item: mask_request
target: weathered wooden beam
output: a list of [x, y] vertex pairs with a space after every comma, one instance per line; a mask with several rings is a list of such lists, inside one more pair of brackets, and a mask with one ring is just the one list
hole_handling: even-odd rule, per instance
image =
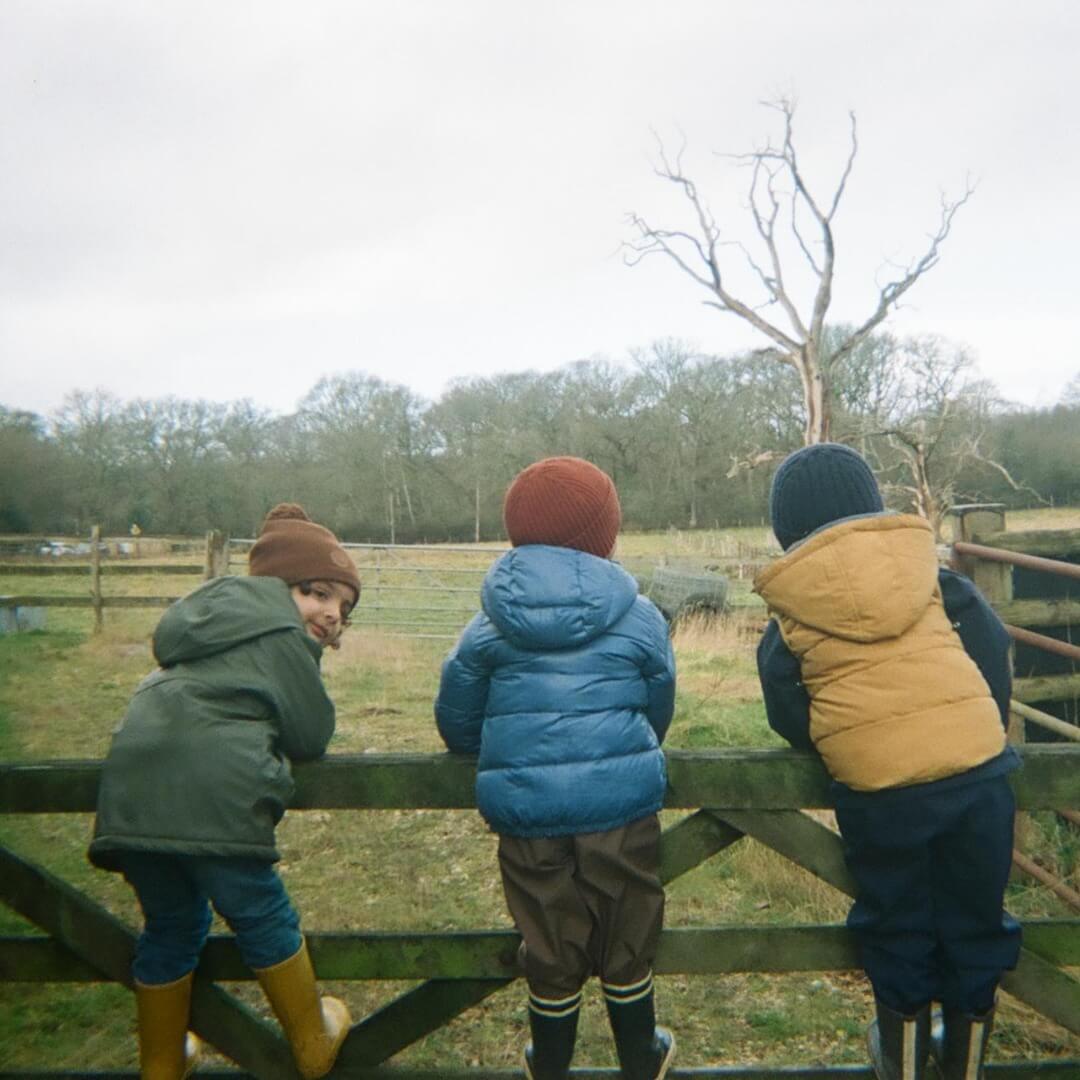
[[[203, 566], [191, 564], [155, 564], [131, 562], [115, 562], [103, 561], [101, 565], [102, 575], [201, 575], [204, 570]], [[34, 563], [0, 563], [0, 576], [89, 576], [90, 563], [65, 563], [56, 564]]]
[[[1019, 809], [1032, 810], [1049, 810], [1057, 807], [1080, 808], [1080, 760], [1074, 756], [1080, 748], [1079, 744], [1041, 744], [1017, 747], [1024, 764], [1023, 768], [1009, 775]], [[1080, 675], [1077, 675], [1077, 686], [1080, 691]]]
[[[0, 607], [95, 607], [95, 598], [90, 595], [83, 596], [71, 595], [0, 595]], [[178, 600], [180, 596], [102, 596], [101, 601], [102, 607], [125, 608], [165, 607]]]
[[1013, 695], [1017, 700], [1026, 703], [1049, 701], [1068, 701], [1080, 696], [1080, 673], [1026, 677], [1015, 679], [1013, 685]]
[[400, 996], [353, 1027], [341, 1050], [338, 1061], [331, 1075], [334, 1079], [351, 1075], [353, 1070], [367, 1068], [378, 1064], [440, 1028], [462, 1013], [508, 985], [511, 980], [436, 980], [428, 981]]
[[0, 563], [0, 575], [5, 576], [72, 576], [76, 575], [89, 576], [90, 567], [88, 563], [79, 564], [65, 563], [52, 564], [34, 563]]
[[817, 820], [799, 811], [785, 810], [768, 810], [738, 811], [725, 808], [710, 811], [749, 836], [776, 851], [791, 861], [848, 895], [854, 895], [855, 884], [844, 862], [840, 837]]
[[1050, 627], [1067, 626], [1080, 624], [1080, 601], [1068, 599], [1020, 599], [993, 606], [1002, 621], [1024, 627]]
[[860, 967], [856, 944], [845, 926], [826, 926], [771, 927], [691, 928], [670, 929], [663, 933], [655, 967], [657, 974], [685, 974], [774, 973], [798, 971], [858, 971]]
[[[0, 563], [0, 576], [7, 577], [52, 578], [90, 577], [90, 563]], [[189, 563], [114, 563], [102, 562], [102, 576], [112, 573], [127, 573], [127, 575], [167, 575], [174, 572], [184, 576], [190, 573], [202, 573], [203, 568]]]
[[[308, 938], [313, 962], [320, 979], [332, 980], [371, 979], [409, 980], [435, 978], [446, 979], [513, 979], [520, 975], [516, 957], [521, 937], [513, 930], [412, 933], [309, 934]], [[239, 959], [237, 954], [229, 969], [235, 973]], [[214, 978], [235, 978], [244, 976], [214, 974]], [[207, 956], [208, 963], [216, 960], [215, 953]]]
[[[0, 900], [42, 929], [84, 961], [94, 966], [110, 979], [131, 987], [130, 967], [136, 937], [120, 920], [58, 877], [0, 845]], [[191, 1007], [191, 1028], [240, 1065], [266, 1080], [295, 1080], [296, 1074], [288, 1047], [278, 1029], [262, 1020], [247, 1006], [201, 976], [195, 979]]]
[[[448, 754], [367, 754], [363, 755], [332, 755], [317, 762], [294, 767], [297, 788], [293, 809], [460, 809], [474, 806], [475, 758]], [[828, 807], [828, 778], [815, 754], [795, 750], [766, 749], [762, 750], [669, 751], [669, 787], [665, 806], [676, 809], [695, 809], [705, 806], [739, 809], [775, 810]], [[100, 761], [49, 761], [0, 764], [0, 813], [89, 812], [95, 810]], [[1021, 809], [1080, 808], [1080, 747], [1038, 744], [1018, 748], [1026, 766], [1010, 776]]]
[[60, 943], [49, 937], [4, 935], [0, 939], [0, 983], [21, 982], [31, 983], [52, 982], [68, 982], [81, 983], [105, 981], [107, 977], [98, 969], [81, 959]]
[[[520, 937], [512, 930], [409, 934], [309, 932], [307, 938], [317, 976], [323, 980], [493, 979], [517, 976], [516, 953]], [[847, 929], [839, 924], [789, 926], [665, 928], [661, 936], [655, 971], [663, 975], [802, 970], [852, 970], [859, 967]], [[101, 982], [108, 977], [52, 938], [0, 936], [0, 982]], [[1080, 966], [1080, 919], [1029, 920], [1023, 926], [1025, 949], [1055, 966]], [[254, 978], [241, 959], [233, 937], [226, 935], [211, 937], [203, 953], [199, 973], [210, 980], [248, 981]]]
[[1061, 968], [1037, 955], [1029, 948], [1023, 948], [1015, 971], [1005, 973], [1001, 982], [1001, 988], [1073, 1033], [1080, 1035], [1080, 982]]
[[694, 868], [743, 837], [742, 832], [708, 812], [699, 810], [663, 831], [660, 850], [660, 878], [666, 884]]
[[[295, 766], [293, 773], [297, 789], [292, 805], [298, 808], [340, 809], [387, 808], [457, 809], [475, 807], [474, 791], [476, 758], [469, 756], [446, 754], [368, 754], [330, 756], [312, 764]], [[375, 767], [365, 769], [362, 763], [366, 759]]]
[[0, 812], [30, 813], [75, 812], [92, 812], [96, 807], [101, 762], [88, 760], [59, 760], [22, 763], [0, 763]]
[[668, 789], [665, 805], [670, 808], [726, 807], [741, 808], [765, 808], [824, 807], [829, 805], [829, 778], [816, 754], [788, 749], [720, 749], [691, 751], [667, 750]]
[[979, 537], [979, 542], [988, 546], [1034, 555], [1060, 559], [1080, 555], [1080, 529], [1063, 529], [1059, 530], [1002, 531]]

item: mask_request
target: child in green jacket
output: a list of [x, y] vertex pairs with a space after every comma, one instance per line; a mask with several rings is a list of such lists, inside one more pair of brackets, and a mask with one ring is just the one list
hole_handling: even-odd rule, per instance
[[293, 793], [290, 763], [321, 757], [335, 729], [335, 712], [318, 670], [323, 647], [335, 647], [361, 589], [355, 564], [330, 531], [314, 523], [295, 504], [280, 504], [271, 511], [249, 556], [250, 576], [212, 579], [169, 608], [154, 631], [153, 649], [160, 667], [139, 684], [103, 766], [90, 859], [97, 866], [122, 873], [136, 892], [145, 919], [133, 962], [143, 1080], [180, 1080], [192, 1069], [199, 1041], [187, 1033], [193, 972], [211, 925], [211, 904], [230, 925], [245, 963], [255, 972], [288, 1037], [302, 1077], [323, 1077], [332, 1067], [351, 1022], [345, 1003], [330, 997], [320, 999], [297, 914], [275, 869], [274, 831]]

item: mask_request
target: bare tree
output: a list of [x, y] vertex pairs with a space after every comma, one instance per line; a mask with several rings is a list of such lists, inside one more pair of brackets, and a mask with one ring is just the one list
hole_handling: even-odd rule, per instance
[[[833, 226], [858, 150], [855, 116], [850, 113], [850, 148], [830, 198], [822, 203], [811, 194], [796, 154], [794, 135], [795, 104], [790, 98], [764, 103], [783, 117], [783, 136], [779, 146], [767, 141], [763, 148], [729, 158], [750, 170], [749, 212], [759, 242], [757, 254], [741, 242], [726, 240], [707, 203], [681, 166], [682, 150], [672, 161], [661, 142], [656, 175], [678, 187], [690, 206], [694, 223], [687, 229], [657, 227], [634, 211], [628, 216], [636, 237], [626, 243], [626, 260], [631, 266], [650, 254], [662, 253], [712, 295], [705, 303], [746, 321], [772, 343], [764, 351], [797, 369], [802, 385], [805, 409], [804, 442], [810, 444], [830, 438], [830, 368], [866, 338], [917, 281], [939, 261], [941, 247], [950, 232], [955, 215], [975, 190], [969, 181], [959, 199], [942, 198], [938, 225], [922, 255], [896, 271], [891, 280], [879, 285], [876, 306], [827, 356], [823, 348], [827, 314], [833, 298], [835, 251]], [[761, 290], [761, 297], [737, 296], [729, 287], [727, 253], [732, 247], [742, 254]], [[809, 269], [810, 295], [800, 308], [789, 280]], [[764, 314], [775, 305], [787, 321]]]
[[1046, 502], [1036, 490], [1016, 480], [1005, 466], [987, 454], [982, 447], [992, 415], [1000, 405], [994, 385], [974, 377], [974, 363], [966, 350], [932, 334], [892, 342], [888, 393], [867, 412], [846, 415], [845, 422], [876, 463], [885, 480], [886, 491], [908, 503], [911, 509], [928, 520], [939, 536], [944, 515], [954, 503], [976, 497], [970, 486], [977, 473], [996, 472], [1013, 490], [1024, 491], [1039, 502]]
[[1060, 404], [1067, 408], [1075, 408], [1080, 407], [1080, 372], [1077, 372], [1066, 385], [1062, 392]]

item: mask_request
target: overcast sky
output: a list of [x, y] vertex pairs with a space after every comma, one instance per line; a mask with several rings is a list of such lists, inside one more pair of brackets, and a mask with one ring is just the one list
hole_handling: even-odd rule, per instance
[[732, 239], [747, 239], [745, 173], [719, 154], [750, 150], [780, 128], [762, 99], [797, 97], [796, 139], [811, 189], [828, 198], [847, 153], [849, 109], [857, 114], [860, 150], [838, 218], [834, 320], [863, 318], [887, 267], [920, 255], [938, 222], [939, 201], [978, 181], [934, 267], [887, 325], [896, 333], [935, 332], [966, 346], [1007, 397], [1031, 405], [1052, 405], [1080, 366], [1078, 287], [1080, 140], [1075, 115], [1080, 79], [1080, 8], [1071, 0], [910, 0], [902, 5], [871, 0], [668, 0], [297, 2], [202, 0], [0, 0], [0, 405], [49, 413], [71, 389], [102, 387], [122, 397], [250, 398], [277, 412], [289, 412], [321, 376], [357, 369], [436, 397], [451, 377], [557, 367], [598, 353], [623, 363], [629, 349], [669, 335], [721, 355], [765, 343], [732, 317], [703, 306], [700, 289], [660, 257], [630, 269], [619, 252], [631, 210], [663, 225], [690, 225], [685, 208], [652, 172], [657, 134], [673, 149], [685, 138], [684, 162]]

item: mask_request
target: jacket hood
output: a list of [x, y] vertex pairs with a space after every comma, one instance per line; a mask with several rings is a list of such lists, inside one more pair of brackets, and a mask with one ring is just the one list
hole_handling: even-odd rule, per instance
[[[284, 581], [269, 577], [223, 577], [209, 581], [169, 607], [156, 628], [152, 642], [155, 659], [164, 667], [211, 656], [268, 633], [290, 628], [304, 629], [298, 610]], [[311, 643], [320, 652], [316, 642]]]
[[504, 637], [517, 647], [538, 651], [576, 648], [598, 637], [625, 615], [639, 594], [636, 580], [616, 563], [573, 549], [543, 545], [524, 545], [508, 551], [492, 567], [485, 578], [481, 593], [482, 609]]
[[933, 530], [925, 520], [917, 516], [884, 514], [848, 519], [819, 531], [768, 566], [755, 579], [754, 590], [762, 596], [770, 610], [835, 637], [858, 642], [868, 642], [898, 637], [912, 626], [925, 611], [937, 587], [938, 565]]

